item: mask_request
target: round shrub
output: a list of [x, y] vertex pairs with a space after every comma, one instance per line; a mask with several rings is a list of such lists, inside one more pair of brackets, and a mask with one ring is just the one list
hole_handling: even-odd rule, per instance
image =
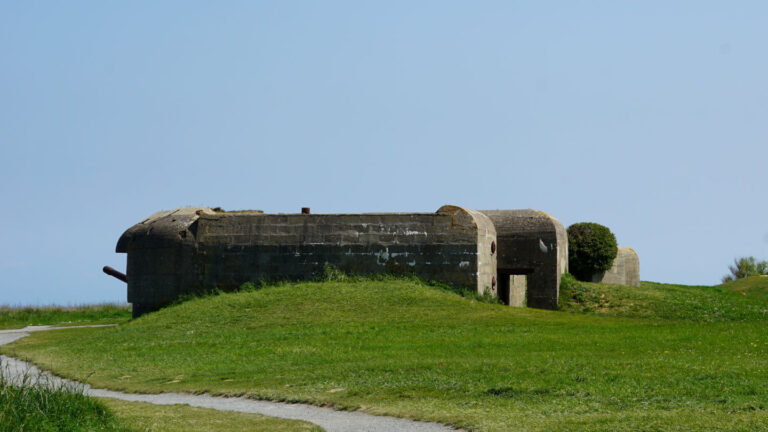
[[594, 274], [610, 269], [618, 251], [616, 238], [609, 228], [599, 224], [587, 222], [572, 224], [567, 230], [568, 240], [569, 272], [582, 281], [591, 281]]

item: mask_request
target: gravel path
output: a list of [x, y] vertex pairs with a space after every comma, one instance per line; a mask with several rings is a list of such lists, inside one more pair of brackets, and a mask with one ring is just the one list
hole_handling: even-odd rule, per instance
[[[274, 417], [307, 421], [320, 426], [328, 432], [389, 432], [393, 431], [414, 432], [444, 432], [457, 430], [435, 423], [420, 422], [397, 418], [371, 415], [360, 412], [337, 411], [330, 409], [301, 404], [292, 404], [263, 401], [237, 397], [233, 398], [171, 393], [151, 394], [133, 394], [93, 388], [85, 384], [85, 394], [96, 397], [104, 397], [134, 402], [146, 402], [159, 405], [186, 404], [191, 406], [226, 411], [253, 413]], [[0, 356], [0, 360], [6, 378], [19, 381], [23, 375], [33, 379], [40, 377], [60, 383], [71, 382], [51, 375], [30, 364], [10, 357]], [[0, 345], [7, 344], [24, 337], [28, 336], [30, 332], [48, 330], [60, 330], [81, 327], [98, 327], [94, 326], [60, 327], [36, 326], [15, 330], [0, 330]]]

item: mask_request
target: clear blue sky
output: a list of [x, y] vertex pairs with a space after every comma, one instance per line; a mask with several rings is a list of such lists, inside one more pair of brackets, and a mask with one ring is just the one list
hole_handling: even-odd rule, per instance
[[127, 228], [157, 210], [193, 204], [289, 213], [309, 205], [313, 212], [432, 211], [447, 203], [478, 209], [536, 208], [554, 214], [565, 226], [584, 220], [608, 225], [621, 243], [639, 252], [643, 280], [715, 285], [736, 256], [749, 255], [768, 260], [768, 201], [765, 194], [768, 151], [768, 1], [647, 1], [471, 2], [428, 1], [60, 2], [0, 1], [0, 305], [125, 301], [125, 285], [100, 273], [103, 264], [125, 270], [125, 255], [113, 253], [118, 236]]

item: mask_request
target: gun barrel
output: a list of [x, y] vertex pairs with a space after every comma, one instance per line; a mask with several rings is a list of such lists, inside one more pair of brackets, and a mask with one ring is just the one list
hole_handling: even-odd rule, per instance
[[103, 272], [120, 280], [127, 283], [127, 275], [109, 266], [104, 266], [103, 268]]

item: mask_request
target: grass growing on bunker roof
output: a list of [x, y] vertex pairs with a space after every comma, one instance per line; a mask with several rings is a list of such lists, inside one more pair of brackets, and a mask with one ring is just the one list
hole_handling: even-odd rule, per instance
[[[679, 430], [768, 431], [768, 334], [765, 330], [767, 309], [766, 302], [712, 288], [643, 283], [644, 293], [608, 285], [588, 284], [580, 304], [572, 298], [564, 306], [569, 312], [514, 308], [472, 300], [411, 280], [360, 281], [283, 284], [252, 291], [195, 299], [116, 327], [36, 333], [0, 350], [24, 358], [69, 377], [89, 376], [90, 384], [122, 390], [148, 392], [186, 391], [249, 396], [262, 399], [307, 403], [441, 422], [479, 431], [547, 431]], [[626, 307], [581, 311], [586, 300], [601, 299], [603, 294]], [[706, 301], [689, 300], [700, 293]]]

